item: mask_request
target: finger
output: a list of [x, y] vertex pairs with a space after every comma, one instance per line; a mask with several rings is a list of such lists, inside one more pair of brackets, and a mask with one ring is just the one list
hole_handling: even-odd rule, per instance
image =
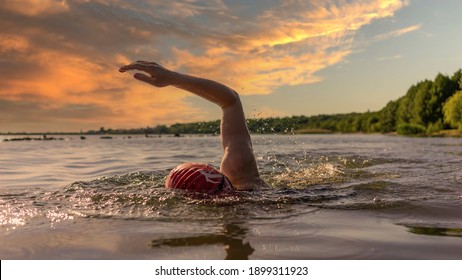
[[139, 60], [135, 62], [135, 63], [148, 66], [161, 66], [158, 63], [150, 61]]
[[149, 68], [149, 66], [138, 63], [134, 63], [127, 65], [123, 66], [118, 70], [121, 72], [123, 72], [131, 70], [139, 70], [141, 71], [148, 72]]
[[135, 73], [134, 76], [135, 79], [148, 83], [154, 85], [155, 81], [155, 78], [153, 78], [149, 76], [142, 73]]

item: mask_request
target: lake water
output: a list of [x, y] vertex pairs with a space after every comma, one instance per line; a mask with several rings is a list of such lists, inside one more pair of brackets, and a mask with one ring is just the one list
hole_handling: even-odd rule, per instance
[[[76, 136], [63, 136], [63, 141], [30, 141], [0, 142], [0, 259], [462, 259], [462, 138], [413, 138], [379, 135], [253, 135], [254, 148], [262, 176], [272, 187], [232, 196], [205, 199], [164, 189], [164, 180], [170, 169], [183, 162], [201, 162], [219, 166], [222, 152], [218, 136], [171, 137], [115, 136], [111, 140], [89, 135], [85, 141]], [[14, 137], [2, 136], [0, 140]]]

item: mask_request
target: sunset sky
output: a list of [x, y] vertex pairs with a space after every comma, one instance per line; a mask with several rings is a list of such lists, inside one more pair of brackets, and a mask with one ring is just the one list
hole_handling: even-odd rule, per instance
[[130, 74], [117, 72], [120, 66], [135, 60], [151, 60], [175, 70], [213, 79], [230, 86], [241, 94], [247, 117], [254, 118], [274, 116], [308, 115], [371, 111], [381, 109], [389, 101], [404, 95], [409, 86], [421, 80], [434, 78], [438, 72], [452, 74], [462, 67], [462, 1], [458, 0], [356, 0], [254, 0], [212, 0], [208, 1], [122, 0], [0, 0], [0, 132], [24, 132], [75, 131], [105, 128], [134, 128], [181, 122], [213, 120], [220, 118], [220, 109], [192, 95], [174, 88], [155, 88], [134, 80]]

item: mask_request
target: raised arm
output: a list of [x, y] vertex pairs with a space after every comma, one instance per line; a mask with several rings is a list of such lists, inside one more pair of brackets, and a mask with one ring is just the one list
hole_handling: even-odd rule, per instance
[[223, 115], [221, 123], [221, 140], [224, 152], [220, 169], [231, 181], [236, 189], [241, 190], [249, 190], [256, 186], [265, 184], [260, 178], [253, 151], [250, 135], [247, 127], [243, 109], [238, 93], [224, 85], [214, 81], [178, 73], [167, 69], [154, 62], [138, 61], [128, 65], [121, 67], [119, 71], [124, 72], [130, 70], [135, 70], [142, 71], [146, 73], [135, 73], [134, 78], [158, 87], [173, 86], [187, 91], [197, 95], [216, 104], [222, 108]]

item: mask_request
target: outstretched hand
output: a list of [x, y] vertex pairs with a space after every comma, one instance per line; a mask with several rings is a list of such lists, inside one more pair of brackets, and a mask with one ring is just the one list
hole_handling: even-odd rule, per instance
[[137, 61], [128, 65], [122, 66], [119, 70], [119, 72], [125, 72], [131, 70], [138, 70], [144, 72], [148, 74], [140, 73], [135, 73], [134, 78], [136, 79], [158, 87], [164, 87], [170, 85], [173, 72], [169, 70], [154, 62], [142, 61]]

